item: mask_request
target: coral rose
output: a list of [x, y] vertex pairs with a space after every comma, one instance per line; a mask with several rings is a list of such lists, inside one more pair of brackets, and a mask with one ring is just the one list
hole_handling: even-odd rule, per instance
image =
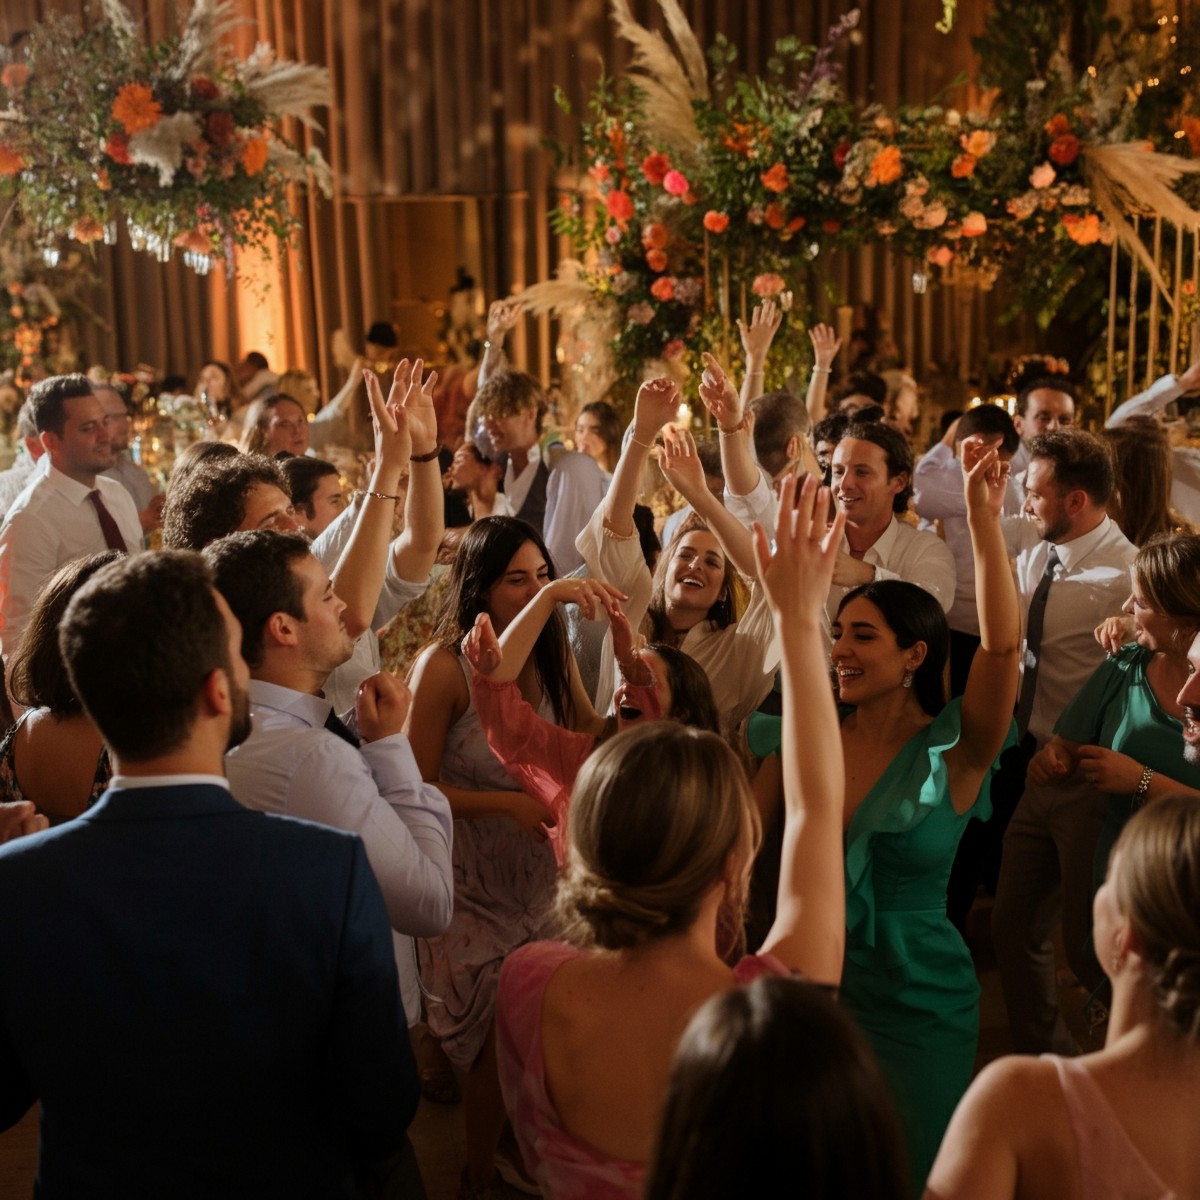
[[7, 146], [0, 143], [0, 177], [6, 177], [15, 175], [23, 168], [24, 162], [20, 155]]
[[776, 202], [771, 202], [766, 207], [764, 216], [767, 227], [777, 230], [783, 229], [786, 223], [786, 213], [783, 207]]
[[790, 182], [786, 167], [780, 162], [776, 162], [769, 170], [761, 174], [760, 178], [763, 185], [767, 190], [777, 193], [783, 193], [788, 187]]
[[11, 62], [5, 66], [0, 75], [0, 81], [7, 90], [18, 91], [24, 87], [30, 76], [30, 69], [26, 64], [19, 62]]
[[764, 273], [755, 277], [751, 285], [751, 291], [756, 295], [764, 298], [774, 296], [783, 291], [786, 285], [782, 277], [774, 273]]
[[1073, 134], [1067, 133], [1054, 139], [1048, 150], [1048, 156], [1052, 161], [1060, 166], [1067, 166], [1074, 162], [1078, 156], [1081, 148], [1080, 139]]
[[946, 267], [954, 260], [954, 251], [949, 247], [945, 245], [941, 245], [931, 249], [927, 254], [927, 258], [931, 263], [940, 267]]
[[674, 298], [675, 282], [671, 276], [662, 276], [654, 281], [649, 289], [652, 296], [663, 302], [669, 301]]
[[729, 224], [730, 218], [726, 213], [713, 210], [708, 210], [703, 219], [704, 228], [712, 233], [719, 234], [725, 231]]
[[1056, 170], [1047, 162], [1035, 168], [1029, 177], [1030, 186], [1035, 189], [1044, 189], [1050, 186], [1056, 179]]
[[786, 227], [786, 233], [793, 234], [804, 228], [807, 222], [805, 216], [796, 216], [789, 221]]
[[886, 146], [875, 155], [869, 166], [867, 182], [867, 186], [886, 185], [894, 182], [899, 179], [903, 171], [901, 151], [896, 145]]
[[968, 178], [974, 174], [978, 158], [969, 153], [963, 153], [955, 158], [951, 166], [951, 174], [953, 178], [959, 179]]
[[621, 190], [615, 190], [608, 195], [605, 202], [608, 215], [614, 220], [624, 224], [633, 215], [634, 207], [631, 199], [627, 193]]
[[666, 269], [668, 262], [668, 256], [662, 249], [652, 248], [646, 252], [646, 261], [651, 270], [657, 272], [661, 272]]
[[124, 127], [127, 134], [131, 135], [151, 128], [158, 123], [162, 115], [162, 109], [149, 86], [136, 83], [122, 85], [112, 105], [112, 118]]
[[241, 162], [247, 176], [252, 177], [260, 173], [267, 163], [269, 155], [268, 142], [262, 138], [252, 138], [247, 141], [242, 151]]
[[1068, 118], [1062, 113], [1058, 113], [1045, 124], [1045, 131], [1052, 139], [1071, 133], [1071, 127]]
[[664, 249], [669, 241], [669, 232], [665, 226], [660, 223], [650, 223], [643, 227], [641, 235], [643, 246], [649, 249]]
[[669, 158], [664, 153], [656, 152], [648, 155], [643, 161], [641, 165], [642, 172], [647, 181], [654, 186], [660, 186], [671, 169]]
[[1089, 213], [1084, 215], [1070, 214], [1064, 214], [1062, 221], [1063, 226], [1071, 240], [1082, 246], [1090, 245], [1100, 240], [1101, 234], [1100, 220], [1097, 214]]
[[965, 217], [960, 228], [964, 237], [975, 237], [984, 234], [987, 230], [988, 226], [986, 218], [983, 214], [974, 210]]
[[663, 178], [662, 183], [663, 188], [671, 195], [682, 197], [690, 191], [690, 185], [686, 177], [680, 171], [672, 169], [667, 172]]

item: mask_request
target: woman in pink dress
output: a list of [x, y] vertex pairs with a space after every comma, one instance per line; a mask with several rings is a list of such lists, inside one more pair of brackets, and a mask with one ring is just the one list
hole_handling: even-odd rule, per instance
[[[1094, 934], [1097, 956], [1112, 984], [1113, 1000], [1104, 1050], [1077, 1058], [1012, 1056], [993, 1063], [978, 1076], [955, 1112], [930, 1176], [925, 1200], [1173, 1200], [1200, 1196], [1200, 1139], [1196, 1138], [1200, 1099], [1200, 808], [1193, 797], [1178, 794], [1149, 802], [1126, 826], [1110, 859], [1107, 878], [1094, 900]], [[1191, 704], [1200, 705], [1199, 683]], [[1186, 705], [1190, 682], [1180, 696]]]
[[[756, 535], [759, 576], [781, 635], [786, 724], [783, 747], [786, 815], [778, 917], [758, 955], [736, 957], [742, 910], [758, 834], [756, 812], [738, 759], [718, 736], [665, 722], [643, 724], [607, 740], [586, 760], [573, 793], [569, 852], [557, 902], [572, 942], [538, 942], [511, 953], [502, 971], [497, 1011], [497, 1057], [506, 1106], [528, 1168], [549, 1197], [630, 1200], [638, 1195], [653, 1143], [676, 1044], [693, 1012], [711, 996], [766, 974], [798, 971], [816, 982], [836, 983], [840, 976], [844, 937], [841, 807], [844, 769], [838, 749], [837, 718], [825, 673], [821, 621], [843, 518], [827, 532], [828, 490], [789, 479], [783, 488], [774, 556], [761, 529]], [[801, 737], [807, 746], [834, 750], [798, 756]]]

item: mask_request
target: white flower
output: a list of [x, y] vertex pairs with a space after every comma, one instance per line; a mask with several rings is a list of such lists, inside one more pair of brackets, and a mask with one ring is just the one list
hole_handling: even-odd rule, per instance
[[197, 118], [190, 113], [182, 112], [160, 118], [151, 128], [133, 134], [129, 140], [129, 153], [133, 162], [152, 167], [158, 171], [160, 188], [170, 187], [176, 173], [182, 162], [185, 145], [196, 140], [200, 136], [201, 127]]

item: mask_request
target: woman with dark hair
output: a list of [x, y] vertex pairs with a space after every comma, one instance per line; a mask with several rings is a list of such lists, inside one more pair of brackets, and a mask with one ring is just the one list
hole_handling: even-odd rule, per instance
[[193, 394], [209, 414], [209, 423], [218, 436], [236, 442], [240, 433], [248, 404], [237, 381], [236, 375], [229, 363], [219, 360], [208, 360], [201, 366]]
[[764, 975], [802, 972], [814, 982], [836, 984], [841, 970], [844, 926], [840, 814], [844, 772], [836, 747], [837, 715], [823, 682], [822, 617], [843, 519], [826, 530], [827, 492], [808, 479], [800, 490], [790, 476], [784, 481], [774, 556], [760, 529], [755, 554], [780, 636], [785, 709], [790, 715], [782, 738], [786, 805], [783, 861], [776, 920], [758, 954], [741, 956], [739, 942], [749, 874], [758, 839], [757, 815], [740, 762], [719, 736], [670, 722], [642, 723], [602, 743], [584, 764], [573, 792], [569, 853], [559, 888], [558, 911], [569, 942], [538, 942], [510, 954], [502, 973], [497, 1013], [497, 1053], [505, 1100], [525, 1162], [547, 1196], [635, 1200], [651, 1155], [676, 1045], [690, 1018], [703, 1002]]
[[1097, 958], [1112, 986], [1113, 1002], [1103, 1050], [1076, 1058], [1011, 1056], [992, 1063], [979, 1075], [957, 1109], [929, 1178], [926, 1200], [1125, 1200], [1135, 1197], [1168, 1199], [1200, 1196], [1200, 1140], [1195, 1134], [1200, 1103], [1200, 808], [1193, 797], [1167, 796], [1135, 814], [1120, 837], [1093, 907]]
[[611, 478], [621, 454], [623, 430], [620, 418], [616, 410], [605, 401], [596, 401], [583, 406], [576, 419], [574, 429], [576, 450], [594, 459], [606, 477]]
[[[542, 539], [532, 527], [513, 517], [490, 516], [473, 523], [465, 532], [455, 557], [432, 644], [421, 652], [411, 672], [412, 700], [407, 732], [422, 775], [446, 794], [456, 819], [454, 833], [455, 912], [446, 934], [419, 944], [421, 975], [427, 995], [427, 1024], [452, 1064], [466, 1072], [467, 1186], [486, 1189], [494, 1177], [493, 1157], [503, 1122], [503, 1106], [496, 1083], [492, 1021], [500, 966], [508, 951], [544, 933], [556, 877], [556, 862], [547, 838], [553, 817], [542, 802], [526, 794], [490, 751], [470, 695], [470, 668], [459, 647], [483, 612], [501, 633], [537, 593], [554, 579], [553, 563]], [[576, 730], [594, 715], [571, 657], [562, 620], [556, 612], [541, 630], [517, 680], [522, 695], [542, 717]]]
[[1112, 449], [1117, 486], [1108, 503], [1108, 513], [1132, 543], [1140, 547], [1146, 545], [1152, 538], [1193, 531], [1188, 521], [1172, 508], [1173, 466], [1171, 449], [1167, 434], [1153, 419], [1133, 417], [1118, 427], [1101, 430], [1099, 435]]
[[[989, 785], [1001, 750], [1013, 736], [1011, 715], [1016, 696], [1020, 626], [1016, 593], [1000, 524], [1008, 473], [995, 448], [987, 451], [982, 438], [970, 437], [962, 446], [968, 524], [973, 547], [981, 641], [962, 697], [946, 702], [943, 680], [949, 637], [945, 613], [930, 593], [915, 584], [887, 579], [849, 590], [835, 614], [831, 654], [840, 702], [846, 707], [840, 730], [846, 767], [845, 813], [847, 943], [841, 998], [868, 1037], [891, 1087], [904, 1130], [915, 1191], [919, 1190], [956, 1103], [970, 1081], [977, 1042], [979, 989], [970, 953], [946, 914], [946, 887], [959, 840], [969, 819], [990, 814]], [[756, 718], [750, 742], [757, 754], [770, 751], [768, 718]]]
[[[652, 642], [676, 647], [696, 660], [708, 676], [725, 733], [732, 731], [769, 692], [778, 662], [778, 650], [766, 597], [756, 579], [750, 534], [709, 491], [691, 434], [673, 428], [679, 401], [678, 385], [666, 378], [642, 384], [636, 400], [632, 435], [627, 441], [609, 490], [577, 542], [592, 578], [607, 580], [627, 598], [622, 602], [631, 626]], [[646, 457], [661, 429], [666, 441], [659, 458], [663, 473], [695, 511], [668, 545], [651, 576], [641, 551], [633, 514]], [[595, 700], [606, 707], [616, 685], [614, 650], [609, 638], [604, 648]], [[742, 608], [743, 579], [749, 580], [749, 602]]]
[[745, 988], [728, 990], [708, 1000], [691, 1021], [677, 1050], [656, 1147], [644, 1194], [645, 1200], [723, 1200], [736, 1195], [764, 1197], [778, 1193], [784, 1180], [794, 1180], [796, 1194], [831, 1200], [899, 1200], [906, 1195], [906, 1172], [898, 1122], [881, 1071], [861, 1033], [828, 991], [801, 980], [766, 975]]
[[0, 742], [0, 801], [30, 800], [53, 824], [79, 816], [104, 792], [112, 772], [108, 756], [99, 733], [74, 693], [59, 647], [58, 629], [71, 598], [98, 570], [120, 556], [118, 551], [107, 551], [76, 559], [60, 568], [41, 589], [21, 639], [9, 663], [8, 692], [26, 710]]

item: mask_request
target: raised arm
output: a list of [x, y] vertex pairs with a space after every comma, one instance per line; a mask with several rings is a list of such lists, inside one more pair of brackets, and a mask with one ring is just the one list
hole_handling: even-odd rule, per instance
[[737, 570], [744, 576], [752, 579], [758, 571], [751, 533], [709, 492], [693, 438], [689, 432], [672, 428], [665, 434], [665, 446], [660, 458], [660, 465], [664, 476], [685, 498], [699, 517], [704, 520]]
[[704, 368], [699, 387], [700, 397], [713, 416], [718, 428], [723, 472], [728, 490], [733, 497], [749, 496], [759, 484], [759, 469], [752, 451], [749, 423], [745, 418], [743, 402], [746, 392], [745, 385], [740, 396], [720, 363], [711, 354], [703, 353]]
[[838, 718], [826, 669], [827, 643], [822, 618], [845, 518], [841, 512], [826, 530], [830, 492], [808, 476], [797, 494], [795, 478], [789, 475], [782, 484], [773, 555], [762, 526], [755, 526], [755, 546], [760, 580], [771, 605], [782, 646], [783, 715], [782, 756], [785, 817], [777, 915], [762, 949], [814, 981], [836, 984], [840, 981], [845, 941], [845, 901], [843, 829], [845, 778]]
[[613, 533], [622, 538], [632, 537], [636, 531], [633, 519], [633, 511], [641, 486], [643, 468], [648, 454], [660, 429], [676, 418], [679, 402], [679, 387], [672, 379], [658, 378], [642, 384], [637, 394], [631, 435], [627, 438], [604, 501], [604, 524]]
[[484, 385], [488, 378], [502, 370], [506, 362], [504, 347], [505, 338], [520, 318], [523, 307], [518, 299], [510, 299], [494, 301], [489, 310], [486, 337], [483, 355], [473, 376], [468, 375], [464, 390], [469, 397], [473, 397]]
[[819, 323], [808, 331], [814, 352], [814, 361], [806, 401], [811, 421], [815, 425], [827, 415], [827, 393], [833, 362], [841, 347], [841, 340], [831, 326]]
[[434, 389], [438, 378], [436, 371], [431, 371], [422, 381], [420, 359], [413, 370], [410, 386], [396, 400], [405, 412], [412, 445], [404, 530], [392, 544], [393, 565], [400, 579], [416, 583], [424, 582], [433, 566], [444, 531], [444, 504], [440, 466], [437, 456], [439, 448], [436, 411], [433, 402]]
[[737, 323], [745, 355], [746, 369], [740, 394], [742, 409], [748, 407], [750, 403], [764, 393], [765, 364], [771, 343], [780, 326], [782, 319], [782, 311], [772, 299], [766, 299], [754, 310], [748, 327], [740, 318]]
[[[1000, 521], [1007, 481], [1007, 465], [1000, 462], [996, 449], [986, 449], [981, 438], [967, 437], [961, 445], [968, 520], [975, 566], [975, 579], [981, 643], [972, 664], [962, 704], [962, 736], [958, 745], [947, 754], [971, 772], [985, 772], [1001, 749], [1008, 732], [1017, 689], [1020, 620], [1017, 595]], [[952, 801], [959, 812], [974, 805], [975, 796], [955, 796], [952, 787]]]

